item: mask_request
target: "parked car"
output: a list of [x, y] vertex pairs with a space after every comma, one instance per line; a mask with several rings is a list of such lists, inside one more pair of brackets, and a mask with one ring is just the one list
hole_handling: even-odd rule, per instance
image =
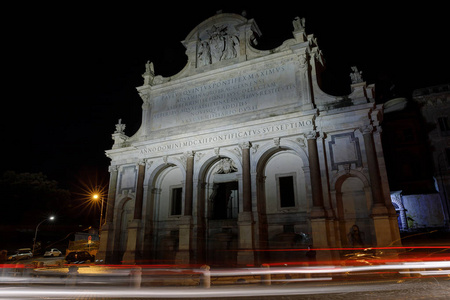
[[91, 255], [88, 251], [74, 251], [69, 253], [68, 253], [64, 260], [66, 260], [68, 264], [75, 264], [90, 263], [95, 261], [95, 256]]
[[33, 252], [32, 254], [31, 248], [20, 248], [22, 249], [18, 249], [15, 254], [11, 255], [10, 255], [6, 258], [9, 260], [16, 260], [29, 259], [33, 257]]
[[45, 250], [44, 257], [58, 257], [62, 255], [62, 252], [59, 250], [55, 248], [52, 248], [50, 249], [46, 251]]

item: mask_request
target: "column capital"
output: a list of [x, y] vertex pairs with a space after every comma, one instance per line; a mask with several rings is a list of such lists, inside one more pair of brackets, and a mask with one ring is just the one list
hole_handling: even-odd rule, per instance
[[372, 133], [374, 129], [374, 127], [370, 124], [366, 125], [364, 125], [359, 128], [360, 131], [363, 135]]
[[327, 138], [327, 133], [323, 131], [319, 131], [318, 134], [319, 136], [317, 137], [323, 140]]
[[151, 110], [152, 106], [149, 102], [145, 101], [144, 101], [142, 105], [142, 109], [145, 110]]
[[239, 146], [242, 150], [246, 149], [250, 149], [252, 146], [251, 142], [247, 141], [248, 142], [243, 142], [239, 144]]
[[110, 173], [114, 172], [118, 172], [119, 168], [119, 166], [117, 165], [110, 165], [108, 169], [109, 174]]
[[311, 131], [304, 134], [304, 136], [305, 136], [307, 140], [316, 139], [318, 136], [318, 132], [316, 131]]
[[299, 60], [299, 65], [302, 71], [306, 72], [308, 69], [311, 56], [310, 56], [308, 52], [305, 52], [297, 54], [297, 56]]
[[196, 152], [191, 150], [187, 151], [183, 153], [186, 158], [193, 157], [194, 157]]

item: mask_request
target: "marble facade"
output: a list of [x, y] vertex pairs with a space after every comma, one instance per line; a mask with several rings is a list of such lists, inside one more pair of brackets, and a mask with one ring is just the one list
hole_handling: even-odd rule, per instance
[[305, 33], [305, 20], [297, 17], [293, 22], [293, 37], [273, 50], [258, 50], [256, 44], [261, 33], [255, 21], [236, 14], [219, 13], [201, 23], [189, 33], [184, 42], [188, 62], [183, 70], [171, 77], [156, 75], [153, 64], [147, 62], [143, 85], [136, 89], [143, 101], [141, 128], [131, 136], [125, 135], [125, 125], [119, 122], [113, 135], [114, 146], [105, 152], [111, 160], [106, 225], [102, 228], [100, 248], [97, 257], [107, 262], [139, 263], [146, 262], [207, 263], [213, 265], [240, 265], [257, 264], [276, 259], [263, 251], [256, 250], [313, 246], [319, 248], [350, 246], [349, 232], [355, 224], [364, 234], [364, 245], [386, 246], [399, 239], [397, 216], [391, 202], [380, 138], [383, 109], [374, 102], [374, 86], [366, 84], [356, 67], [351, 72], [351, 94], [339, 97], [326, 94], [320, 87], [320, 74], [325, 66], [315, 37]]

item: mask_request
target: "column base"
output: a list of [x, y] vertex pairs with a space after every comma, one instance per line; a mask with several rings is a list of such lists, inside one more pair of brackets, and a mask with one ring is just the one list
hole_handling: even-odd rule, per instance
[[179, 226], [178, 246], [178, 250], [175, 256], [176, 263], [183, 264], [189, 264], [191, 259], [192, 241], [191, 239], [192, 235], [192, 216], [184, 216], [180, 219], [181, 223]]
[[177, 252], [175, 255], [175, 263], [178, 264], [190, 264], [190, 256], [191, 258], [190, 251], [188, 250], [179, 250], [181, 251], [177, 251]]
[[253, 266], [255, 262], [254, 253], [254, 252], [250, 250], [247, 251], [243, 250], [239, 250], [237, 254], [237, 265], [240, 266]]
[[253, 249], [253, 220], [252, 213], [250, 212], [241, 212], [238, 217], [239, 235], [239, 249]]
[[112, 243], [113, 236], [112, 224], [110, 223], [106, 223], [102, 228], [99, 245], [99, 249], [96, 255], [96, 263], [99, 264], [112, 263], [113, 254], [113, 250]]
[[390, 246], [393, 242], [392, 237], [391, 226], [389, 218], [387, 215], [372, 215], [374, 225], [374, 229], [376, 238], [376, 246], [381, 247]]
[[322, 247], [324, 248], [329, 247], [328, 239], [328, 235], [327, 220], [324, 218], [312, 218], [311, 221], [312, 237], [313, 243], [313, 247], [317, 248], [318, 247]]
[[253, 217], [251, 212], [240, 212], [238, 218], [239, 235], [238, 248], [240, 249], [237, 254], [237, 264], [241, 266], [252, 265], [254, 264], [254, 258], [255, 260], [253, 249], [254, 251], [253, 238], [254, 240], [253, 231]]
[[140, 224], [141, 220], [134, 219], [129, 223], [128, 227], [127, 248], [122, 259], [124, 264], [136, 264], [139, 259], [139, 255], [137, 247], [138, 236], [140, 228]]
[[386, 216], [388, 215], [388, 211], [387, 207], [383, 204], [379, 203], [377, 203], [373, 205], [372, 210], [372, 215], [376, 215], [380, 216], [381, 215]]
[[310, 215], [311, 219], [321, 218], [325, 218], [326, 216], [326, 212], [324, 208], [322, 207], [316, 206], [312, 208]]

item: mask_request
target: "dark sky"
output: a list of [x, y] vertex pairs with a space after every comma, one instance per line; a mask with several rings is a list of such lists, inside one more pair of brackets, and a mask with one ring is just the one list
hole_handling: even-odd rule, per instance
[[263, 34], [260, 40], [260, 47], [265, 49], [274, 48], [292, 36], [292, 20], [297, 16], [306, 17], [306, 32], [315, 35], [325, 58], [329, 76], [342, 91], [349, 89], [350, 66], [357, 65], [367, 82], [387, 86], [394, 84], [399, 91], [407, 92], [413, 89], [450, 82], [449, 69], [448, 23], [443, 8], [429, 8], [408, 4], [407, 8], [394, 8], [377, 4], [328, 6], [322, 3], [305, 5], [300, 1], [287, 3], [276, 1], [268, 5], [229, 5], [213, 4], [203, 6], [194, 2], [180, 6], [171, 1], [156, 7], [153, 1], [143, 5], [127, 6], [121, 3], [95, 7], [91, 5], [82, 6], [75, 2], [63, 6], [19, 5], [3, 12], [9, 19], [3, 27], [2, 47], [7, 53], [2, 55], [4, 76], [2, 101], [5, 133], [2, 144], [4, 151], [1, 170], [14, 170], [18, 172], [40, 172], [68, 187], [77, 178], [92, 175], [96, 172], [106, 177], [109, 160], [103, 152], [113, 146], [111, 136], [120, 117], [127, 126], [125, 133], [131, 136], [140, 126], [142, 101], [134, 88], [143, 84], [142, 74], [147, 60], [154, 61], [156, 75], [171, 76], [181, 70], [187, 62], [181, 42], [194, 27], [220, 10], [235, 13], [247, 12], [247, 17], [255, 20]]

